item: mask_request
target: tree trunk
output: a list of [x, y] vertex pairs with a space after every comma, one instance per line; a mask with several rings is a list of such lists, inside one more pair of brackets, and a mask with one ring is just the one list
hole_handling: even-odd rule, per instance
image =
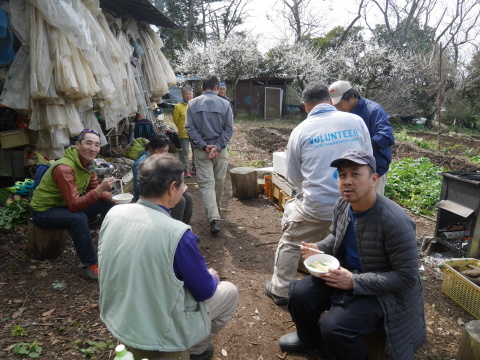
[[456, 360], [473, 360], [480, 359], [480, 320], [475, 320], [468, 322], [465, 326], [464, 332], [460, 341], [458, 353], [457, 352]]
[[192, 43], [194, 39], [194, 28], [195, 24], [194, 9], [194, 0], [190, 0], [189, 5], [189, 18], [186, 28], [186, 35], [187, 41], [188, 43]]
[[234, 197], [241, 199], [249, 199], [257, 197], [259, 193], [259, 190], [257, 182], [258, 177], [257, 172], [254, 168], [241, 167], [237, 167], [230, 170], [231, 179], [232, 183], [232, 192]]

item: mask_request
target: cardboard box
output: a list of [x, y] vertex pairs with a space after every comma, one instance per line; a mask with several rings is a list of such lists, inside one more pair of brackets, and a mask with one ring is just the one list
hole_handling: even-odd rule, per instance
[[0, 132], [0, 149], [6, 149], [20, 147], [28, 145], [35, 145], [37, 137], [37, 132], [27, 129], [17, 129], [13, 130]]

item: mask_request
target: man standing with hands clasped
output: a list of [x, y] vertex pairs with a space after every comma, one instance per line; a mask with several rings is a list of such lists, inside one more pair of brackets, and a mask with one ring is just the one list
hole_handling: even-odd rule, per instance
[[363, 335], [375, 332], [379, 325], [384, 328], [393, 360], [412, 360], [417, 349], [425, 342], [426, 328], [424, 313], [423, 291], [419, 274], [418, 255], [414, 223], [400, 206], [374, 191], [378, 178], [374, 157], [363, 150], [353, 149], [345, 152], [329, 165], [338, 169], [338, 186], [341, 196], [335, 205], [331, 233], [319, 243], [303, 243], [302, 255], [304, 259], [316, 253], [309, 249], [316, 249], [336, 257], [340, 262], [340, 267], [317, 277], [310, 276], [290, 284], [288, 309], [297, 328], [296, 332], [284, 335], [279, 340], [280, 348], [286, 352], [302, 352], [323, 344], [334, 360], [366, 360]]
[[224, 191], [224, 180], [226, 175], [228, 163], [228, 155], [227, 146], [233, 134], [233, 117], [230, 103], [218, 96], [219, 80], [215, 75], [210, 75], [203, 80], [203, 94], [189, 101], [186, 119], [187, 123], [186, 127], [188, 135], [194, 145], [194, 154], [197, 173], [197, 181], [204, 208], [208, 218], [211, 233], [216, 234], [221, 230], [220, 223], [219, 207]]

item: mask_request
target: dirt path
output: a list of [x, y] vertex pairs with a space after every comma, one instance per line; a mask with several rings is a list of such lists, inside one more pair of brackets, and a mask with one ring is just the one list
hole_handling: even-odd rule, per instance
[[[77, 259], [71, 246], [59, 259], [52, 261], [34, 262], [25, 257], [26, 238], [24, 229], [1, 235], [0, 247], [0, 359], [29, 359], [14, 354], [13, 346], [20, 341], [29, 342], [37, 341], [44, 348], [40, 359], [84, 359], [81, 350], [92, 353], [92, 359], [110, 359], [114, 357], [111, 350], [99, 349], [113, 339], [99, 318], [98, 303], [98, 285], [86, 281], [78, 277]], [[299, 356], [282, 354], [277, 344], [279, 336], [295, 330], [286, 308], [277, 306], [263, 293], [263, 283], [271, 277], [276, 246], [281, 234], [280, 224], [282, 213], [264, 196], [250, 200], [240, 200], [232, 198], [230, 178], [227, 178], [225, 195], [221, 206], [222, 230], [215, 238], [211, 236], [195, 183], [195, 176], [186, 181], [194, 197], [195, 207], [192, 222], [193, 231], [200, 236], [200, 248], [210, 266], [215, 268], [224, 280], [232, 281], [240, 291], [240, 302], [235, 317], [215, 340], [215, 359], [249, 360], [304, 359], [322, 359], [320, 354], [313, 352]], [[468, 314], [441, 293], [442, 275], [428, 259], [421, 257], [420, 262], [423, 266], [422, 277], [425, 290], [425, 305], [428, 329], [427, 344], [417, 353], [417, 359], [452, 359], [455, 355], [464, 324], [472, 319]], [[236, 125], [236, 132], [230, 149], [232, 166], [243, 166], [260, 161], [266, 163], [271, 159], [271, 152], [285, 148], [291, 127], [272, 127], [261, 129], [244, 125]], [[422, 237], [433, 235], [435, 223], [422, 217], [412, 217], [417, 225], [417, 236], [420, 245]], [[14, 337], [10, 334], [16, 325], [21, 327], [29, 334], [24, 337]], [[55, 290], [51, 284], [66, 284], [65, 290]], [[222, 355], [222, 350], [226, 351], [226, 356]], [[299, 278], [305, 275], [298, 273]]]

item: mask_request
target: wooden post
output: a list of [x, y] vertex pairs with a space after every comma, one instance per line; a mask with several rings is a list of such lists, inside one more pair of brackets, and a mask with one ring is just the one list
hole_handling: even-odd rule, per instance
[[465, 328], [459, 345], [459, 349], [455, 360], [473, 360], [480, 359], [480, 320], [474, 320], [469, 322], [465, 326]]
[[254, 168], [242, 167], [238, 167], [230, 170], [233, 197], [241, 199], [249, 199], [257, 197], [259, 193], [258, 185], [257, 180], [258, 177], [257, 172]]

